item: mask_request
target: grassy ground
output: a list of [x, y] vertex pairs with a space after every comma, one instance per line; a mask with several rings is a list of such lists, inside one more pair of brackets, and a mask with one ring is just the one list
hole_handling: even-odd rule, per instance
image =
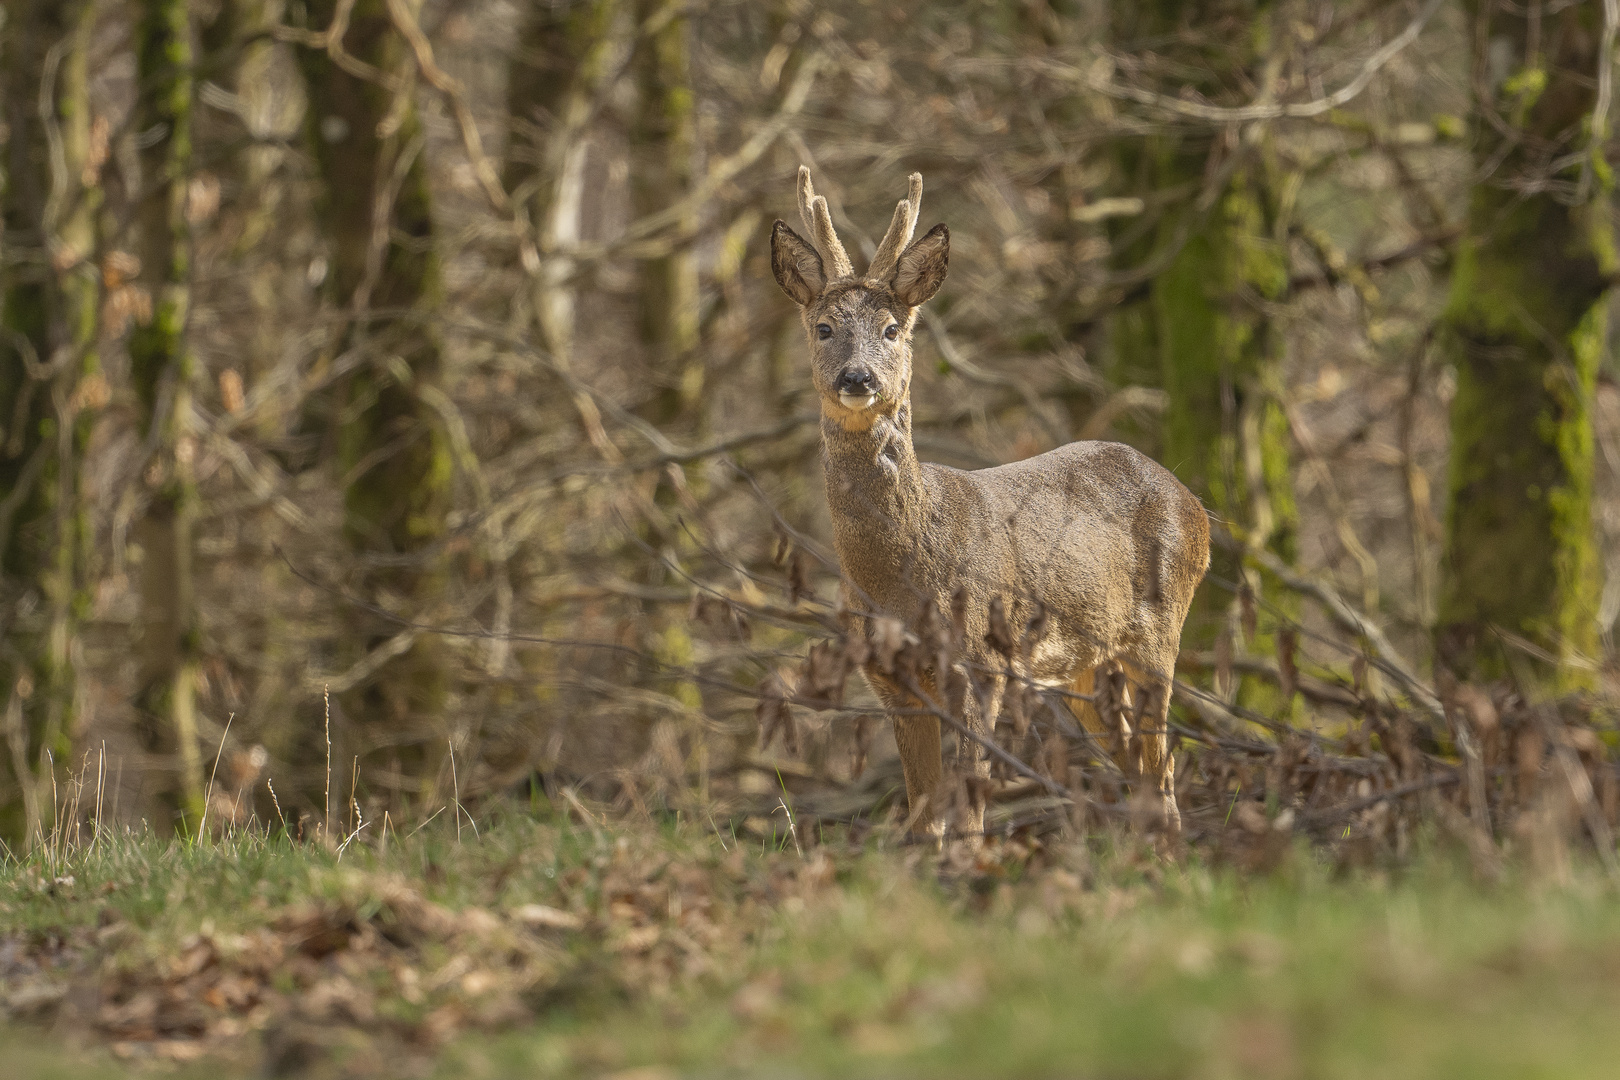
[[196, 846], [125, 837], [58, 861], [12, 862], [0, 869], [0, 997], [11, 1019], [0, 1035], [7, 1077], [107, 1076], [158, 1069], [184, 1076], [240, 1075], [513, 1077], [838, 1076], [993, 1077], [1571, 1077], [1612, 1075], [1614, 1017], [1620, 1014], [1620, 904], [1594, 870], [1555, 890], [1514, 877], [1486, 889], [1449, 852], [1428, 850], [1402, 869], [1337, 874], [1301, 848], [1264, 876], [1208, 869], [1193, 855], [1170, 860], [1127, 838], [1034, 850], [1011, 844], [945, 875], [921, 848], [848, 848], [834, 837], [803, 856], [684, 828], [603, 830], [515, 817], [457, 837], [449, 827], [340, 854], [247, 837]]

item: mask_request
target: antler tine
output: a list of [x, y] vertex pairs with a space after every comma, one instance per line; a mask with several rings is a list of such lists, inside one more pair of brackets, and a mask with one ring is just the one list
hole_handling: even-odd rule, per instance
[[922, 189], [922, 178], [919, 172], [910, 174], [908, 198], [898, 203], [890, 226], [877, 251], [867, 273], [867, 277], [882, 280], [887, 279], [893, 272], [900, 256], [912, 238], [919, 215]]
[[829, 280], [853, 276], [853, 269], [850, 260], [834, 229], [825, 197], [814, 194], [809, 168], [801, 165], [798, 175], [798, 197], [800, 213], [813, 245], [824, 261]]
[[799, 209], [804, 226], [813, 238], [815, 231], [815, 221], [812, 206], [813, 201], [816, 197], [813, 187], [810, 171], [807, 166], [801, 165], [798, 171], [798, 180], [797, 189]]

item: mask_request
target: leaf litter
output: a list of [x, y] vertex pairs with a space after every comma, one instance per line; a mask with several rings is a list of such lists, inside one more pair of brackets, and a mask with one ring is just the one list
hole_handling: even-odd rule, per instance
[[[278, 897], [207, 894], [212, 883], [175, 881], [155, 908], [164, 843], [130, 838], [116, 865], [108, 865], [109, 879], [94, 894], [20, 872], [0, 894], [0, 927], [26, 917], [35, 927], [0, 932], [0, 1016], [14, 1023], [41, 1024], [134, 1061], [190, 1062], [204, 1057], [257, 1058], [268, 1075], [298, 1075], [320, 1061], [343, 1061], [342, 1076], [422, 1074], [445, 1043], [469, 1033], [507, 1029], [553, 1010], [654, 997], [734, 965], [769, 912], [831, 885], [834, 871], [825, 851], [806, 859], [706, 850], [698, 858], [674, 858], [660, 836], [629, 833], [589, 846], [573, 864], [510, 879], [480, 904], [430, 898], [434, 876], [467, 883], [447, 867], [414, 882], [398, 872], [335, 865], [320, 849], [284, 847], [257, 864], [266, 871], [278, 859], [305, 875]], [[128, 881], [130, 865], [144, 866], [148, 881]]]

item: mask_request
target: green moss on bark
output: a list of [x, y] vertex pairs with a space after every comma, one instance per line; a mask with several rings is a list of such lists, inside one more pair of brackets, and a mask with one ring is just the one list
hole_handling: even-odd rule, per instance
[[[69, 761], [76, 727], [77, 678], [74, 643], [89, 606], [86, 584], [90, 547], [80, 470], [91, 422], [101, 396], [97, 351], [98, 277], [91, 262], [99, 189], [80, 187], [89, 151], [88, 51], [97, 10], [87, 1], [17, 7], [0, 35], [0, 120], [10, 131], [0, 163], [0, 211], [7, 257], [0, 262], [0, 443], [0, 501], [18, 496], [0, 527], [0, 700], [15, 701], [20, 713], [20, 743], [4, 756], [0, 784], [0, 836], [13, 843], [33, 842], [52, 811], [49, 798], [38, 797], [51, 759]], [[37, 104], [45, 55], [58, 44], [65, 45], [54, 91], [67, 198], [54, 200], [49, 150]]]
[[[1556, 30], [1570, 47], [1537, 80], [1507, 80], [1492, 105], [1527, 131], [1506, 147], [1496, 129], [1481, 125], [1474, 153], [1481, 164], [1500, 161], [1497, 172], [1475, 185], [1445, 314], [1445, 346], [1456, 373], [1456, 392], [1450, 407], [1451, 453], [1437, 638], [1439, 660], [1461, 678], [1514, 677], [1525, 690], [1562, 690], [1589, 684], [1590, 669], [1575, 658], [1595, 656], [1600, 570], [1591, 523], [1593, 468], [1592, 396], [1607, 332], [1607, 303], [1616, 263], [1607, 175], [1599, 171], [1591, 197], [1583, 203], [1544, 182], [1528, 194], [1515, 190], [1514, 176], [1545, 175], [1545, 151], [1526, 149], [1579, 132], [1595, 93], [1583, 74], [1595, 60], [1596, 35], [1578, 33], [1595, 15], [1571, 10], [1561, 13]], [[1525, 19], [1496, 10], [1491, 14], [1492, 34], [1522, 51], [1528, 33]], [[1577, 192], [1578, 162], [1557, 180]]]
[[[386, 312], [427, 310], [441, 297], [441, 283], [421, 129], [414, 109], [406, 105], [392, 132], [379, 133], [395, 105], [390, 90], [344, 71], [324, 53], [306, 49], [299, 53], [312, 101], [306, 125], [322, 182], [316, 213], [329, 250], [328, 296], [356, 316], [331, 351], [335, 354], [355, 347], [367, 350], [369, 363], [342, 383], [335, 419], [339, 468], [345, 479], [345, 533], [356, 550], [411, 552], [442, 533], [453, 465], [440, 421], [419, 391], [438, 382], [442, 350], [436, 333], [419, 318], [369, 315], [368, 308]], [[410, 75], [401, 40], [391, 25], [385, 0], [360, 0], [351, 13], [344, 49], [365, 63], [405, 79]], [[373, 227], [375, 199], [398, 183], [382, 234]], [[309, 5], [312, 24], [324, 28], [336, 5], [329, 0]]]
[[[1111, 329], [1118, 378], [1163, 387], [1168, 399], [1159, 434], [1161, 459], [1221, 518], [1253, 544], [1290, 561], [1296, 556], [1297, 512], [1292, 486], [1289, 430], [1282, 407], [1270, 394], [1281, 358], [1281, 337], [1262, 307], [1264, 301], [1280, 300], [1287, 289], [1287, 263], [1274, 229], [1258, 163], [1252, 171], [1239, 170], [1205, 220], [1192, 204], [1167, 217], [1159, 230], [1158, 245], [1175, 253], [1150, 286], [1145, 303], [1120, 311]], [[1207, 648], [1230, 621], [1231, 591], [1212, 582], [1201, 589], [1185, 629], [1188, 646]], [[1202, 170], [1203, 154], [1172, 146], [1159, 147], [1153, 185], [1164, 188]], [[1217, 551], [1211, 576], [1233, 583], [1244, 579], [1238, 559]], [[1262, 616], [1260, 632], [1268, 640], [1273, 619]], [[1267, 594], [1286, 609], [1291, 600], [1269, 589]]]
[[137, 646], [140, 685], [137, 704], [148, 749], [176, 754], [181, 769], [175, 809], [193, 821], [202, 813], [203, 783], [195, 698], [199, 638], [193, 576], [193, 522], [197, 508], [194, 474], [195, 439], [190, 429], [195, 360], [187, 342], [191, 265], [191, 235], [186, 203], [192, 161], [193, 47], [189, 8], [185, 0], [145, 0], [138, 9], [135, 28], [138, 91], [134, 121], [141, 131], [155, 133], [141, 150], [143, 190], [137, 210], [142, 268], [140, 282], [153, 299], [152, 318], [134, 328], [129, 341], [131, 379], [140, 410], [140, 427], [155, 450], [143, 474], [149, 484], [147, 509], [131, 533], [142, 554], [140, 569], [141, 618]]
[[[1178, 220], [1167, 226], [1167, 234], [1183, 228], [1192, 233], [1167, 269], [1154, 280], [1149, 299], [1154, 325], [1153, 340], [1161, 383], [1169, 397], [1164, 423], [1164, 460], [1217, 511], [1235, 522], [1247, 522], [1252, 483], [1244, 470], [1240, 419], [1246, 398], [1264, 397], [1264, 380], [1281, 355], [1279, 336], [1258, 304], [1243, 298], [1250, 293], [1264, 300], [1279, 300], [1287, 284], [1283, 248], [1272, 241], [1260, 197], [1246, 177], [1239, 176], [1209, 221], [1200, 227]], [[1280, 411], [1271, 402], [1261, 408], [1268, 418], [1260, 425], [1262, 481], [1281, 481], [1275, 492], [1267, 482], [1265, 494], [1289, 508], [1286, 424], [1278, 425]], [[1293, 518], [1290, 512], [1264, 540], [1291, 556]]]
[[[1156, 231], [1117, 250], [1122, 271], [1163, 264], [1149, 281], [1144, 302], [1127, 306], [1114, 317], [1110, 331], [1118, 380], [1162, 386], [1168, 401], [1157, 436], [1159, 457], [1246, 543], [1292, 561], [1296, 554], [1297, 520], [1286, 415], [1269, 390], [1277, 385], [1283, 343], [1265, 307], [1284, 298], [1288, 285], [1288, 267], [1271, 179], [1274, 172], [1263, 141], [1217, 148], [1206, 131], [1156, 135], [1124, 148], [1118, 160], [1132, 192], [1199, 191], [1217, 160], [1227, 175], [1223, 188], [1185, 199], [1166, 209]], [[1235, 80], [1251, 80], [1251, 70], [1270, 48], [1272, 4], [1223, 5], [1164, 0], [1156, 3], [1117, 6], [1111, 20], [1117, 40], [1127, 49], [1144, 40], [1162, 42], [1163, 55], [1198, 89], [1218, 100]], [[1262, 590], [1270, 604], [1260, 609], [1254, 649], [1270, 650], [1276, 611], [1290, 612], [1294, 598], [1243, 567], [1237, 556], [1217, 549], [1208, 579], [1197, 595], [1184, 630], [1184, 644], [1207, 649], [1221, 635], [1241, 632], [1232, 584]], [[1244, 684], [1240, 696], [1251, 704], [1270, 708], [1264, 687]], [[1183, 33], [1186, 25], [1221, 25], [1221, 34], [1195, 38]]]
[[[696, 161], [696, 114], [691, 82], [691, 25], [683, 14], [673, 19], [643, 44], [637, 67], [640, 99], [636, 121], [631, 132], [634, 200], [638, 216], [656, 213], [685, 197], [691, 187]], [[695, 409], [702, 397], [704, 370], [697, 349], [699, 334], [699, 298], [697, 264], [688, 242], [696, 220], [684, 221], [672, 252], [641, 261], [640, 288], [640, 334], [661, 387], [650, 412], [655, 421], [668, 422]], [[645, 20], [660, 7], [658, 0], [640, 0], [637, 16]]]

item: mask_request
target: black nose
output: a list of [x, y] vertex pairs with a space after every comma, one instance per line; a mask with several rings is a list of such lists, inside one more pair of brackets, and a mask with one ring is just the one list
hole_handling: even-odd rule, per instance
[[870, 395], [876, 392], [876, 377], [870, 369], [863, 367], [851, 367], [844, 370], [840, 375], [838, 381], [838, 390], [840, 394]]

